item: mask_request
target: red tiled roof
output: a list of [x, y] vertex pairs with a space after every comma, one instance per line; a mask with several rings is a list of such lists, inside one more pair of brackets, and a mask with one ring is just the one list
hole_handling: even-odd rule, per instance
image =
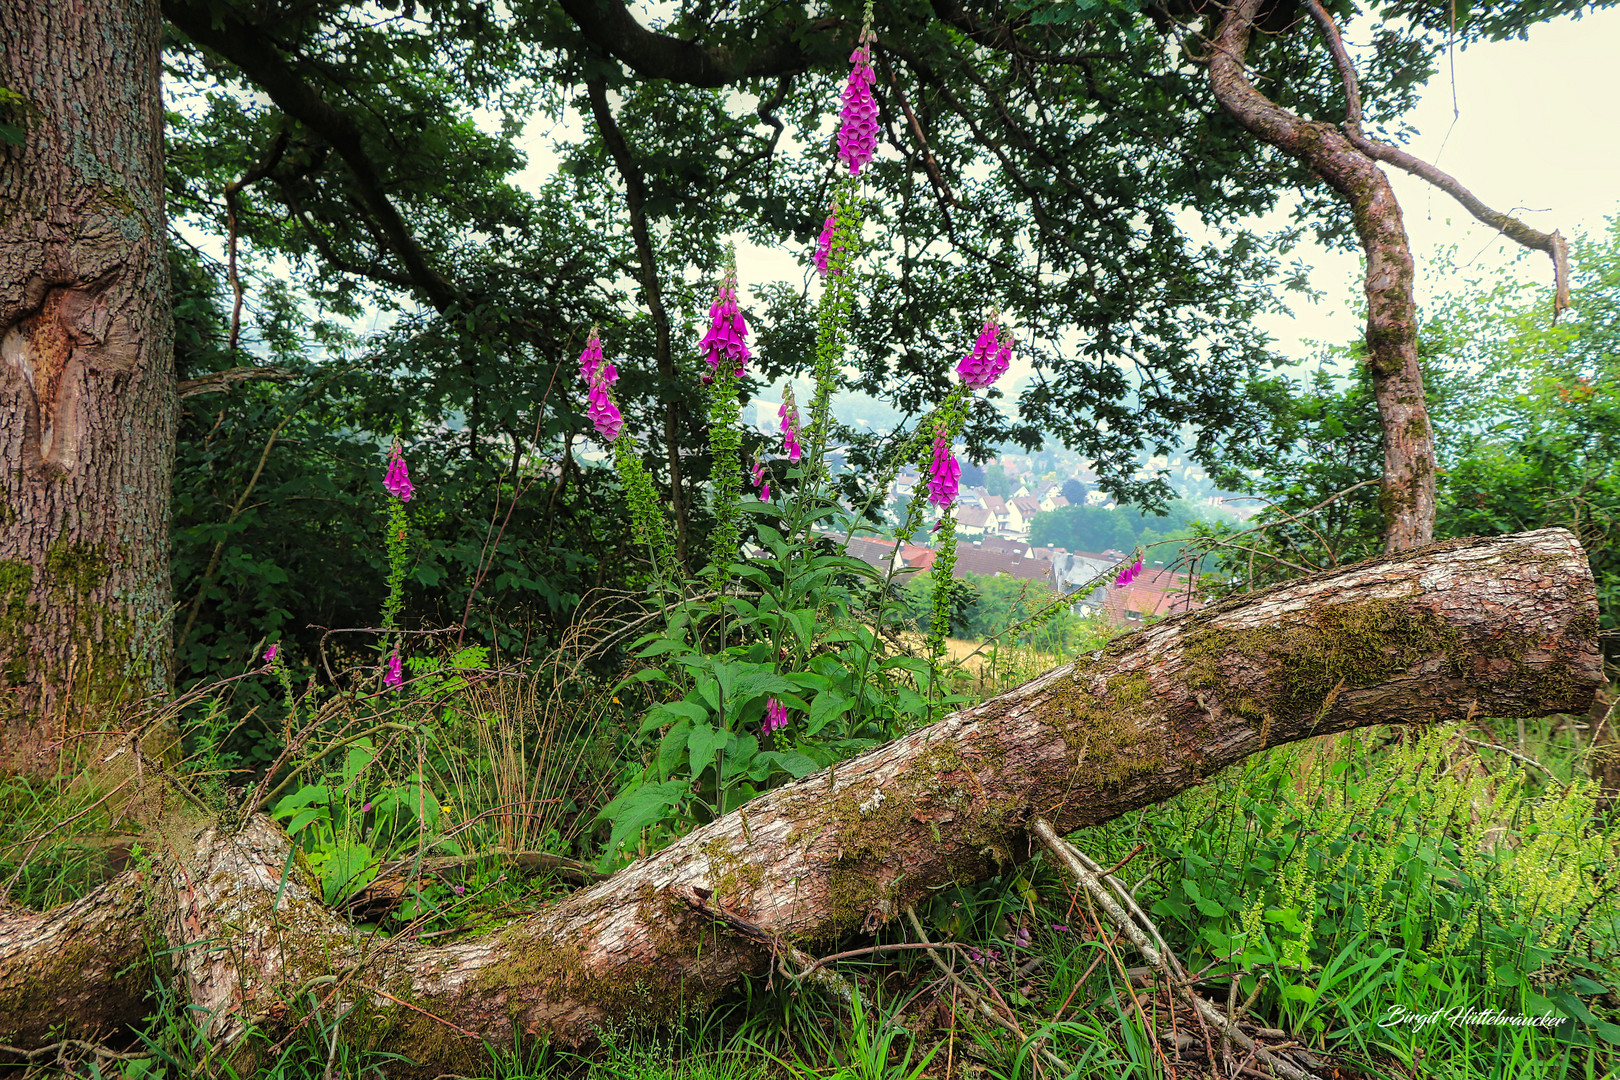
[[848, 540], [847, 554], [878, 568], [886, 568], [892, 559], [895, 541], [866, 537], [857, 537]]
[[901, 559], [907, 566], [925, 570], [931, 568], [937, 553], [930, 548], [912, 544], [906, 544], [901, 550]]
[[1022, 579], [1044, 581], [1050, 578], [1050, 567], [1049, 563], [968, 545], [959, 545], [953, 577], [968, 572], [985, 576], [1008, 575]]
[[[1027, 543], [1013, 539], [996, 536], [991, 536], [984, 539], [976, 545], [982, 550], [1028, 557], [1031, 551], [1030, 547]], [[1045, 558], [1050, 559], [1049, 551]]]

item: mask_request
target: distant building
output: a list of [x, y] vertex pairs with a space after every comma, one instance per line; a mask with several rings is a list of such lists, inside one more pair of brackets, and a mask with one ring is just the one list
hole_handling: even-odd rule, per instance
[[987, 509], [973, 506], [959, 505], [956, 509], [956, 528], [959, 533], [966, 536], [981, 536], [987, 533], [993, 533], [1000, 527], [1000, 521], [995, 513]]

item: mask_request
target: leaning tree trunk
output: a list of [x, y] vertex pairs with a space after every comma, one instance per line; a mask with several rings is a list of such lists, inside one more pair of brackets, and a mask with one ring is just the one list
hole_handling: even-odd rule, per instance
[[1251, 133], [1303, 162], [1348, 201], [1366, 260], [1364, 287], [1367, 300], [1366, 361], [1382, 426], [1384, 457], [1380, 505], [1383, 512], [1385, 551], [1395, 551], [1429, 542], [1433, 537], [1436, 503], [1434, 442], [1417, 355], [1417, 313], [1413, 290], [1414, 265], [1399, 203], [1382, 168], [1333, 123], [1306, 120], [1275, 104], [1256, 89], [1244, 72], [1252, 31], [1264, 0], [1236, 0], [1227, 9], [1209, 53], [1210, 83], [1221, 106]]
[[158, 0], [6, 0], [0, 4], [0, 64], [6, 121], [22, 131], [21, 144], [0, 146], [0, 535], [0, 770], [49, 771], [78, 725], [103, 706], [166, 688], [170, 674], [169, 496], [177, 406], [172, 369], [172, 327], [164, 216]]
[[154, 870], [129, 872], [79, 904], [45, 914], [0, 913], [0, 1042], [28, 1046], [67, 1033], [106, 1030], [131, 1016], [130, 987], [115, 978], [147, 954], [129, 932], [99, 936], [98, 927], [153, 925], [193, 1011], [218, 1044], [240, 1046], [248, 1028], [284, 1035], [317, 1005], [322, 1017], [347, 1016], [344, 1032], [414, 1058], [422, 1075], [474, 1071], [486, 1057], [485, 1040], [508, 1047], [519, 1034], [587, 1041], [600, 1024], [633, 1017], [656, 1019], [701, 1006], [805, 944], [879, 927], [944, 883], [983, 879], [1032, 854], [1026, 825], [1039, 816], [1070, 832], [1168, 797], [1269, 746], [1377, 723], [1429, 724], [1474, 715], [1532, 715], [1585, 708], [1600, 678], [1595, 587], [1579, 542], [1565, 530], [1445, 544], [1317, 576], [1174, 618], [1134, 633], [1012, 691], [819, 774], [773, 791], [596, 885], [495, 931], [436, 946], [360, 933], [321, 903], [319, 887], [292, 856], [286, 836], [264, 817], [176, 840]]

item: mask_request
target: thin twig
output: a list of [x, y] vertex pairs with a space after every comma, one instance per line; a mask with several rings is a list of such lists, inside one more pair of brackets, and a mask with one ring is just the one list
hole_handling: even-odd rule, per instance
[[1570, 274], [1567, 242], [1560, 232], [1544, 233], [1488, 206], [1452, 176], [1435, 166], [1399, 148], [1366, 137], [1361, 129], [1359, 96], [1355, 88], [1355, 74], [1336, 22], [1318, 0], [1307, 0], [1307, 5], [1320, 28], [1338, 65], [1349, 105], [1344, 130], [1349, 141], [1368, 157], [1399, 167], [1448, 193], [1476, 219], [1524, 247], [1546, 253], [1554, 263], [1555, 275], [1554, 322], [1562, 311], [1570, 307]]
[[1173, 992], [1178, 994], [1221, 1031], [1224, 1039], [1228, 1039], [1246, 1051], [1255, 1050], [1258, 1059], [1276, 1074], [1291, 1080], [1317, 1080], [1312, 1075], [1265, 1049], [1261, 1049], [1215, 1006], [1191, 990], [1185, 978], [1184, 970], [1168, 949], [1162, 949], [1162, 939], [1144, 915], [1141, 925], [1116, 899], [1114, 891], [1085, 864], [1091, 861], [1056, 833], [1052, 825], [1043, 818], [1035, 818], [1030, 829], [1068, 869], [1114, 923], [1153, 966], [1159, 968]]
[[1456, 739], [1477, 748], [1488, 749], [1498, 752], [1541, 771], [1550, 780], [1560, 788], [1566, 787], [1565, 783], [1561, 780], [1545, 765], [1528, 756], [1493, 742], [1471, 738], [1465, 735], [1457, 734]]

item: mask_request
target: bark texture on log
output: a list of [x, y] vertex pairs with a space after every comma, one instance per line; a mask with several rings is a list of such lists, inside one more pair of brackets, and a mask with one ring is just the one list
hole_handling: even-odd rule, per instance
[[1259, 92], [1249, 80], [1244, 66], [1263, 0], [1235, 0], [1224, 13], [1208, 58], [1211, 84], [1220, 105], [1252, 134], [1303, 162], [1348, 201], [1366, 260], [1364, 289], [1367, 300], [1366, 357], [1382, 426], [1384, 456], [1381, 503], [1385, 520], [1385, 551], [1396, 551], [1430, 542], [1433, 536], [1436, 505], [1434, 442], [1417, 355], [1417, 312], [1413, 290], [1414, 264], [1400, 206], [1380, 165], [1334, 124], [1305, 119], [1281, 107]]
[[71, 728], [93, 708], [167, 690], [170, 672], [169, 496], [178, 405], [174, 380], [164, 187], [157, 0], [8, 0], [0, 5], [0, 83], [24, 99], [10, 111], [24, 129], [22, 146], [0, 145], [0, 769], [49, 773]]
[[[1168, 797], [1269, 746], [1376, 723], [1430, 724], [1470, 714], [1529, 715], [1584, 709], [1600, 681], [1595, 590], [1583, 551], [1568, 531], [1545, 530], [1518, 536], [1448, 543], [1327, 573], [1180, 616], [1136, 632], [1012, 691], [817, 775], [777, 789], [594, 886], [494, 932], [432, 947], [359, 933], [326, 907], [278, 828], [261, 817], [232, 832], [211, 827], [163, 871], [153, 898], [190, 1002], [228, 1044], [250, 1025], [273, 1031], [294, 1023], [285, 1001], [313, 985], [333, 1009], [350, 1008], [347, 1031], [417, 1059], [426, 1075], [465, 1070], [484, 1059], [484, 1039], [509, 1046], [516, 1031], [587, 1041], [600, 1023], [628, 1017], [658, 1018], [713, 1000], [741, 977], [766, 970], [778, 943], [823, 941], [883, 923], [942, 883], [983, 878], [1031, 855], [1025, 823], [1042, 816], [1066, 833]], [[78, 1018], [89, 1029], [113, 1022], [91, 1010]], [[16, 1016], [15, 1006], [0, 1000], [0, 1016]]]

